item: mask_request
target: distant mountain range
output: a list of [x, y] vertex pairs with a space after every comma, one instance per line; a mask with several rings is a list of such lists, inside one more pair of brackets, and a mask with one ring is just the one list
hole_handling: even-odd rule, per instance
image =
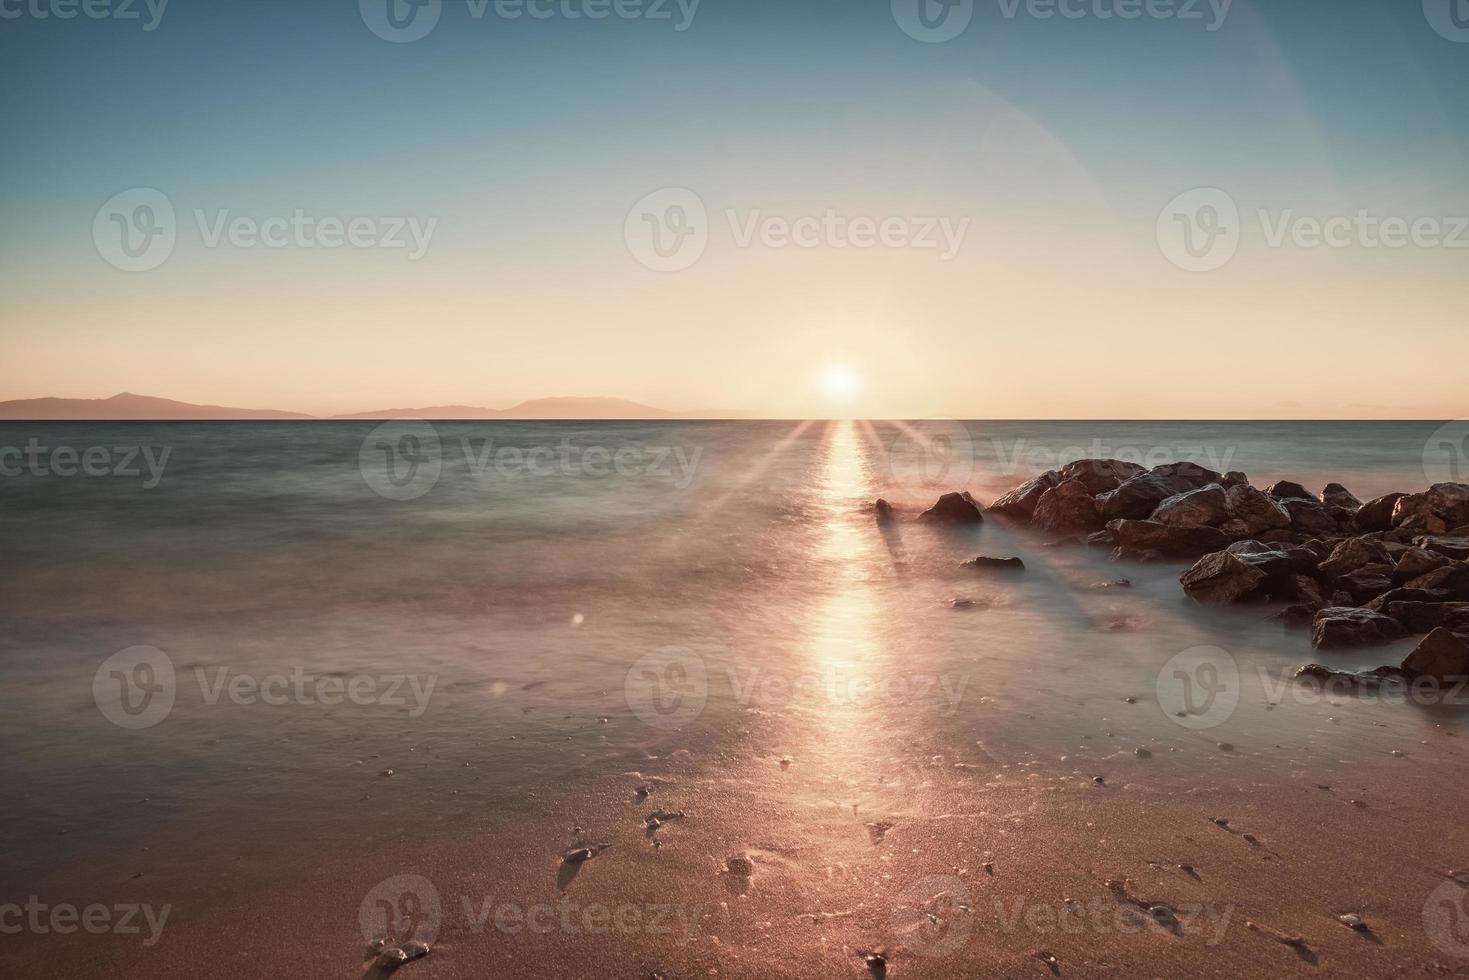
[[526, 401], [504, 410], [460, 405], [391, 409], [324, 417], [285, 411], [235, 408], [212, 405], [200, 405], [125, 392], [105, 399], [35, 398], [0, 402], [0, 420], [303, 420], [322, 419], [367, 420], [411, 417], [437, 420], [478, 420], [501, 419], [542, 420], [606, 420], [705, 419], [748, 418], [750, 413], [719, 410], [679, 412], [665, 410], [622, 399], [593, 397], [544, 398]]

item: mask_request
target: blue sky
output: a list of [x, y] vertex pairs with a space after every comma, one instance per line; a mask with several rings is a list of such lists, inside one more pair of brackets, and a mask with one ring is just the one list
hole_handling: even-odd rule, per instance
[[[1086, 347], [1085, 310], [1138, 346], [1155, 347], [1176, 309], [1219, 308], [1262, 337], [1307, 330], [1316, 342], [1370, 333], [1353, 289], [1389, 290], [1434, 346], [1460, 346], [1467, 249], [1338, 250], [1327, 256], [1255, 249], [1201, 282], [1158, 262], [1153, 220], [1172, 196], [1196, 186], [1224, 187], [1242, 206], [1327, 214], [1367, 209], [1406, 216], [1468, 214], [1469, 48], [1435, 32], [1418, 0], [1235, 0], [1218, 31], [1199, 21], [1042, 18], [978, 2], [968, 29], [946, 43], [919, 43], [900, 30], [888, 2], [701, 0], [686, 31], [669, 20], [472, 17], [465, 1], [449, 2], [425, 39], [393, 45], [372, 34], [354, 2], [169, 2], [154, 31], [137, 20], [35, 18], [31, 0], [1, 0], [0, 58], [7, 137], [0, 146], [0, 349], [25, 370], [0, 396], [103, 395], [125, 388], [179, 397], [317, 409], [420, 400], [494, 403], [547, 394], [602, 394], [775, 410], [775, 395], [834, 357], [875, 376], [895, 335], [980, 356], [1036, 357], [1033, 344], [1005, 349], [1004, 319], [1077, 289], [1091, 292], [1027, 323], [1078, 345], [1076, 364], [1057, 356], [1049, 370], [1080, 381], [1106, 349]], [[826, 255], [710, 257], [672, 282], [629, 262], [621, 233], [628, 206], [652, 189], [694, 187], [712, 210], [964, 213], [978, 231], [951, 269], [913, 268], [908, 256], [863, 255], [864, 264], [826, 264]], [[187, 227], [192, 211], [435, 216], [434, 249], [417, 265], [370, 256], [206, 250], [186, 227], [168, 264], [148, 274], [120, 273], [99, 259], [90, 231], [102, 202], [133, 186], [163, 190]], [[908, 368], [934, 371], [936, 395], [920, 400], [913, 386], [871, 384], [899, 414], [1006, 414], [1018, 393], [966, 401], [963, 377], [917, 359]], [[414, 333], [498, 370], [452, 370], [409, 383], [384, 359], [409, 318]], [[904, 314], [887, 323], [855, 323], [877, 278]], [[1364, 384], [1378, 366], [1342, 351], [1320, 351], [1346, 380]], [[1341, 292], [1350, 310], [1322, 304], [1319, 323], [1301, 322], [1304, 291]], [[1241, 414], [1241, 405], [1222, 398], [1214, 405], [1180, 399], [1159, 414]], [[533, 353], [553, 329], [586, 359], [560, 354], [552, 371]], [[718, 369], [737, 329], [763, 352]], [[323, 395], [320, 370], [333, 357], [351, 380]], [[1336, 411], [1323, 389], [1297, 399], [1324, 416]], [[298, 346], [298, 370], [263, 356]], [[1419, 407], [1445, 411], [1447, 392]]]

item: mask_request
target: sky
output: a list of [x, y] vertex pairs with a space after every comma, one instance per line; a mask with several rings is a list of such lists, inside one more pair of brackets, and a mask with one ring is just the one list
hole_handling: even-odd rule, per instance
[[500, 407], [543, 396], [611, 395], [671, 409], [730, 408], [771, 416], [1031, 418], [1448, 418], [1469, 415], [1469, 2], [1456, 0], [924, 0], [446, 0], [417, 9], [397, 0], [0, 0], [0, 398], [108, 396], [124, 390], [196, 402], [321, 413], [452, 404]]

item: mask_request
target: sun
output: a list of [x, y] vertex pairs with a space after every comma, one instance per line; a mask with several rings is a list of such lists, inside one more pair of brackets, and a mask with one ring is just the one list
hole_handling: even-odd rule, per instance
[[829, 399], [840, 402], [848, 402], [854, 397], [860, 386], [860, 378], [850, 367], [840, 364], [831, 364], [824, 369], [821, 379], [821, 386], [824, 393]]

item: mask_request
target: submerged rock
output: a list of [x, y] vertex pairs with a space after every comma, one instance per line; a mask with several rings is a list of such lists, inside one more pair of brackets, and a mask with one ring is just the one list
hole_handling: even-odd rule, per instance
[[921, 520], [938, 523], [967, 524], [982, 523], [983, 517], [978, 505], [967, 491], [943, 493], [934, 506], [919, 516]]
[[997, 558], [981, 555], [971, 561], [964, 563], [964, 567], [971, 568], [981, 571], [1023, 571], [1025, 567], [1024, 562], [1018, 557]]
[[892, 505], [884, 499], [878, 498], [874, 504], [874, 513], [877, 523], [882, 524], [891, 523], [894, 518], [894, 511]]

